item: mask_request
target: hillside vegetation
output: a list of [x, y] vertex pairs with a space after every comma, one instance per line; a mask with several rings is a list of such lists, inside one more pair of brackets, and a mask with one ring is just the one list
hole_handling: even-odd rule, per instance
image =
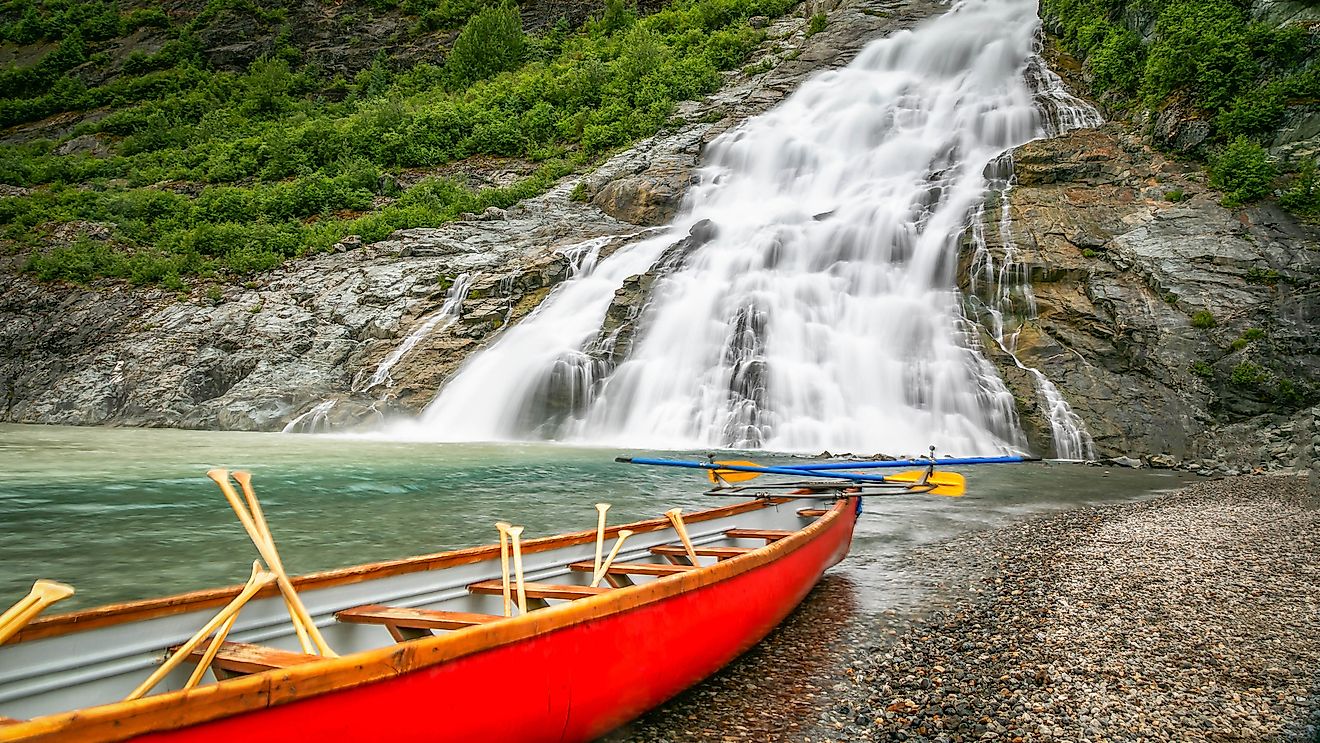
[[[764, 37], [747, 19], [784, 14], [792, 0], [680, 0], [644, 17], [622, 0], [609, 0], [598, 15], [575, 29], [565, 21], [526, 35], [516, 6], [479, 0], [372, 0], [371, 6], [409, 18], [413, 34], [449, 28], [458, 31], [446, 56], [398, 68], [382, 56], [352, 76], [334, 75], [306, 60], [288, 30], [289, 10], [244, 0], [210, 0], [200, 12], [186, 17], [114, 0], [8, 0], [0, 6], [4, 51], [19, 61], [0, 72], [0, 126], [10, 128], [10, 144], [0, 147], [0, 179], [19, 195], [0, 199], [0, 251], [25, 257], [24, 269], [45, 280], [85, 281], [106, 276], [182, 289], [188, 276], [234, 277], [278, 266], [286, 258], [328, 248], [351, 233], [374, 242], [401, 228], [432, 226], [492, 206], [506, 206], [542, 191], [577, 167], [664, 127], [676, 103], [717, 90], [722, 72], [741, 65]], [[198, 31], [222, 13], [277, 32], [278, 48], [237, 71], [218, 69], [203, 54]], [[455, 180], [430, 178], [403, 190], [393, 174], [452, 163], [475, 156], [516, 157], [534, 164], [532, 173], [508, 187], [475, 190]], [[99, 234], [52, 248], [47, 238], [60, 224], [99, 223]], [[135, 35], [164, 38], [153, 50], [117, 55]], [[25, 140], [13, 134], [37, 123], [58, 135]], [[65, 132], [51, 125], [67, 117], [81, 122]]]
[[1067, 48], [1085, 60], [1093, 91], [1112, 111], [1159, 110], [1174, 104], [1209, 123], [1210, 136], [1190, 153], [1210, 162], [1211, 184], [1225, 192], [1225, 202], [1231, 205], [1259, 199], [1273, 192], [1280, 170], [1291, 175], [1280, 199], [1283, 205], [1300, 214], [1320, 218], [1320, 192], [1314, 160], [1272, 163], [1263, 146], [1272, 140], [1291, 106], [1320, 104], [1320, 33], [1300, 22], [1279, 26], [1253, 20], [1247, 3], [1237, 0], [1042, 0], [1042, 13], [1057, 27]]

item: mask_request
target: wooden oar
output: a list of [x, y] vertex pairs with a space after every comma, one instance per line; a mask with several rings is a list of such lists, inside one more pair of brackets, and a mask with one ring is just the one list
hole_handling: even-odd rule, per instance
[[[196, 665], [192, 674], [183, 687], [185, 691], [196, 687], [200, 682], [238, 619], [238, 613], [234, 613], [218, 630], [201, 658]], [[254, 561], [252, 574], [249, 579], [249, 583], [259, 578], [258, 568], [260, 564]]]
[[124, 699], [129, 702], [142, 697], [158, 684], [161, 680], [186, 659], [204, 640], [238, 613], [246, 603], [266, 586], [277, 579], [274, 574], [262, 570], [258, 561], [254, 561], [252, 575], [248, 582], [240, 593], [186, 642], [143, 682]]
[[[288, 606], [292, 623], [301, 641], [305, 633], [321, 654], [327, 657], [338, 657], [325, 641], [284, 570], [273, 542], [266, 539], [263, 532], [229, 483], [227, 470], [217, 468], [207, 472], [207, 476], [216, 482], [261, 555], [276, 577], [276, 582]], [[304, 650], [310, 653], [312, 648], [305, 645]]]
[[190, 690], [196, 687], [201, 681], [237, 620], [238, 615], [234, 614], [219, 628], [190, 677], [183, 687], [184, 691]]
[[67, 584], [45, 579], [35, 581], [28, 595], [18, 601], [0, 616], [0, 644], [4, 643], [20, 631], [48, 606], [75, 594], [75, 589]]
[[503, 616], [508, 617], [512, 616], [509, 564], [509, 531], [511, 524], [504, 522], [497, 522], [495, 526], [499, 532], [500, 538], [502, 578]]
[[[282, 575], [287, 582], [287, 573], [284, 569], [263, 511], [251, 485], [250, 473], [239, 471], [230, 475], [241, 485], [247, 505], [249, 517], [259, 536], [269, 551], [261, 553], [278, 579]], [[314, 644], [307, 626], [310, 622], [310, 617], [305, 618], [295, 605], [281, 584], [281, 591], [294, 628], [304, 652], [310, 654], [314, 651]], [[255, 545], [257, 539], [254, 535], [253, 540]]]
[[594, 505], [598, 512], [598, 524], [595, 547], [595, 556], [593, 568], [593, 576], [600, 571], [602, 560], [602, 552], [606, 523], [606, 513], [611, 505], [607, 503], [598, 503]]
[[665, 512], [665, 516], [669, 519], [679, 536], [683, 544], [693, 566], [700, 566], [695, 550], [690, 540], [681, 516], [682, 508], [675, 508]]
[[[238, 477], [239, 472], [234, 475], [241, 485], [245, 479], [249, 482], [243, 491], [248, 503], [246, 507], [241, 504], [228, 481], [229, 474], [224, 470], [213, 470], [207, 473], [217, 483], [242, 523], [250, 538], [275, 575], [293, 626], [304, 652], [310, 654], [316, 650], [308, 625], [314, 628], [314, 623], [303, 607], [300, 611], [301, 602], [288, 579], [261, 510], [250, 485], [250, 476]], [[215, 473], [224, 473], [218, 479]], [[256, 502], [255, 512], [251, 507]]]
[[520, 615], [527, 614], [525, 584], [522, 563], [520, 537], [524, 530], [523, 526], [515, 526], [508, 529], [511, 540], [516, 586], [517, 601]]
[[593, 575], [593, 579], [591, 583], [591, 587], [598, 587], [601, 581], [608, 573], [610, 567], [617, 556], [625, 540], [635, 532], [627, 529], [622, 529], [618, 533], [616, 542], [599, 569]]

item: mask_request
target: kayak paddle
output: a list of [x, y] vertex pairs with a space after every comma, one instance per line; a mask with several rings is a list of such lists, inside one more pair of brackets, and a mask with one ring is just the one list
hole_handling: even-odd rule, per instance
[[[754, 465], [748, 466], [728, 462], [714, 463], [664, 459], [618, 457], [617, 462], [657, 466], [666, 466], [704, 470], [718, 473], [735, 472], [788, 475], [800, 477], [824, 477], [862, 483], [877, 483], [904, 484], [909, 487], [922, 484], [921, 479], [925, 472], [900, 473], [901, 477], [889, 478], [883, 476], [852, 473], [838, 473], [830, 471], [819, 471], [797, 468]], [[938, 495], [961, 496], [965, 491], [965, 481], [941, 484], [929, 479], [925, 484], [932, 486], [928, 492]], [[939, 473], [946, 476], [955, 473]]]

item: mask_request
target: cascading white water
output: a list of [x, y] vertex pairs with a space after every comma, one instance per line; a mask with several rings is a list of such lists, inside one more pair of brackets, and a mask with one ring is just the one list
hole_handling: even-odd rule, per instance
[[[972, 230], [973, 257], [969, 275], [973, 296], [980, 296], [983, 300], [975, 305], [975, 315], [1002, 352], [1008, 355], [1016, 366], [1030, 374], [1036, 387], [1038, 397], [1050, 425], [1055, 457], [1066, 459], [1089, 460], [1094, 458], [1093, 440], [1079, 416], [1073, 411], [1056, 386], [1039, 370], [1023, 363], [1017, 355], [1017, 340], [1024, 323], [1036, 317], [1037, 309], [1035, 297], [1029, 282], [1028, 267], [1018, 259], [1009, 216], [1010, 186], [1007, 182], [999, 184], [999, 243], [1004, 249], [997, 266], [984, 234], [984, 207], [979, 211]], [[1014, 328], [1010, 334], [1006, 329], [1011, 322]], [[1080, 116], [1070, 115], [1075, 121]]]
[[[1009, 356], [1017, 367], [1029, 373], [1034, 381], [1039, 401], [1051, 428], [1054, 456], [1065, 459], [1094, 459], [1093, 440], [1080, 417], [1074, 412], [1055, 384], [1039, 370], [1022, 362], [1017, 353], [1017, 339], [1023, 324], [1037, 317], [1037, 304], [1029, 279], [1029, 267], [1020, 259], [1012, 230], [1010, 206], [1011, 183], [1006, 179], [999, 179], [991, 184], [998, 192], [998, 241], [1003, 251], [997, 264], [984, 235], [985, 208], [983, 203], [973, 221], [972, 239], [974, 252], [969, 273], [972, 293], [981, 297], [976, 314], [999, 348]], [[1027, 64], [1027, 79], [1036, 96], [1037, 106], [1043, 113], [1043, 124], [1047, 134], [1053, 136], [1075, 129], [1099, 126], [1104, 120], [1094, 107], [1070, 94], [1059, 77], [1047, 68], [1037, 53]], [[1011, 174], [1011, 163], [1005, 162], [996, 170]]]
[[389, 373], [397, 363], [422, 340], [437, 329], [442, 330], [458, 319], [462, 304], [476, 276], [464, 273], [455, 277], [446, 294], [446, 298], [440, 310], [427, 319], [406, 337], [404, 341], [382, 360], [373, 374], [361, 389], [366, 391], [383, 384], [391, 388], [394, 383]]
[[[987, 188], [985, 169], [1006, 150], [1047, 132], [1027, 80], [1039, 24], [1034, 0], [963, 0], [941, 17], [869, 45], [849, 67], [816, 76], [777, 108], [716, 139], [672, 232], [624, 248], [560, 287], [531, 315], [462, 367], [414, 425], [396, 435], [453, 440], [551, 438], [647, 447], [759, 447], [790, 451], [919, 452], [932, 443], [944, 454], [991, 453], [1023, 446], [1008, 391], [969, 341], [953, 282], [959, 243]], [[626, 358], [599, 353], [614, 343], [601, 329], [616, 290], [629, 278], [650, 268], [667, 255]], [[677, 255], [665, 249], [703, 219], [714, 226], [714, 238]]]

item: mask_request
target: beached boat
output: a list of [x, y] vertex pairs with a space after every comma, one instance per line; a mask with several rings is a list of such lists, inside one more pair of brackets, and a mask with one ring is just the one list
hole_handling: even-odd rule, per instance
[[[508, 616], [501, 545], [493, 545], [329, 571], [290, 580], [310, 620], [338, 657], [307, 653], [277, 584], [249, 584], [252, 597], [232, 621], [225, 643], [195, 649], [146, 696], [123, 702], [169, 657], [245, 590], [231, 587], [37, 618], [0, 646], [0, 741], [253, 741], [582, 741], [597, 737], [640, 715], [714, 672], [763, 638], [800, 603], [824, 572], [847, 554], [859, 508], [857, 496], [794, 495], [743, 502], [684, 515], [680, 523], [664, 518], [608, 527], [605, 538], [633, 531], [595, 588], [598, 532], [586, 531], [521, 542], [527, 614]], [[203, 681], [189, 691], [183, 688], [193, 676]]]

